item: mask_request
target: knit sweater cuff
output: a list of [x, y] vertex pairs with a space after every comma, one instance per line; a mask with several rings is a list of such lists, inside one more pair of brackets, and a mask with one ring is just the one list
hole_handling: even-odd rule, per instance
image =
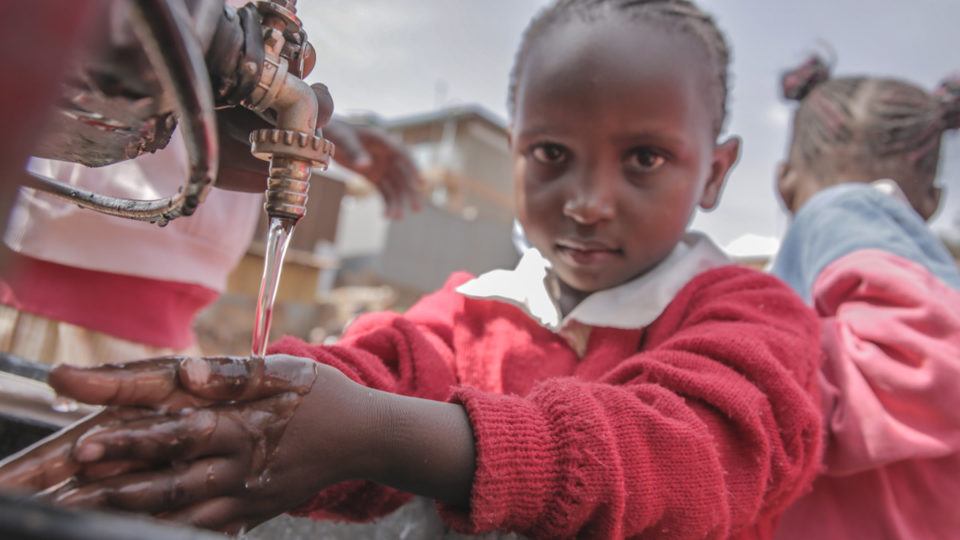
[[547, 420], [535, 404], [516, 396], [492, 394], [464, 387], [453, 394], [450, 401], [464, 405], [472, 424], [476, 451], [476, 466], [469, 510], [438, 504], [441, 515], [454, 529], [470, 534], [501, 530], [528, 530], [542, 520], [559, 488], [560, 474], [558, 463], [559, 450]]

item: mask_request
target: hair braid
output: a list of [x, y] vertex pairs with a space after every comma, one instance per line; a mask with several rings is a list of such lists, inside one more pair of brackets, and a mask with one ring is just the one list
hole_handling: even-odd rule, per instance
[[664, 22], [670, 24], [672, 28], [686, 33], [695, 39], [702, 46], [708, 57], [716, 83], [713, 87], [713, 94], [715, 114], [713, 125], [716, 135], [722, 131], [727, 112], [728, 88], [728, 71], [731, 55], [726, 39], [713, 18], [689, 0], [557, 0], [540, 12], [532, 21], [524, 33], [511, 73], [508, 94], [508, 109], [512, 117], [515, 110], [518, 81], [532, 43], [542, 34], [560, 23], [575, 20], [590, 22], [612, 14], [631, 16], [638, 20]]
[[918, 173], [928, 177], [935, 175], [939, 160], [940, 141], [945, 130], [958, 122], [953, 116], [960, 107], [960, 89], [951, 89], [949, 80], [934, 94], [907, 82], [890, 78], [857, 77], [829, 78], [829, 70], [819, 58], [814, 57], [782, 77], [784, 98], [801, 101], [795, 116], [793, 149], [808, 167], [819, 174], [831, 174], [840, 165], [836, 161], [841, 158], [858, 162], [851, 164], [863, 170], [892, 175], [906, 171]]

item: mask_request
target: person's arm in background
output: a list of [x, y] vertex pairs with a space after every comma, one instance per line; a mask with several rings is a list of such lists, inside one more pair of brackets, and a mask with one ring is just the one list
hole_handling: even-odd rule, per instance
[[823, 324], [823, 347], [827, 357], [823, 370], [825, 381], [824, 396], [830, 413], [826, 419], [829, 438], [825, 455], [826, 473], [832, 475], [849, 475], [908, 459], [935, 459], [960, 452], [960, 344], [960, 294], [921, 265], [884, 251], [872, 249], [858, 251], [834, 262], [820, 273], [813, 287], [815, 306]]

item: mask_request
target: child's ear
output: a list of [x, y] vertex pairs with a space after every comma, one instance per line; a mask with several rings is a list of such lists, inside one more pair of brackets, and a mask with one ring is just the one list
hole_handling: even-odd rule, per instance
[[929, 189], [923, 201], [923, 208], [917, 209], [924, 219], [928, 221], [935, 215], [940, 206], [943, 191], [941, 187], [934, 185], [929, 187]]
[[725, 182], [731, 170], [738, 160], [740, 155], [741, 141], [740, 137], [731, 137], [715, 147], [711, 167], [710, 175], [704, 188], [700, 203], [700, 207], [705, 210], [713, 210], [717, 205]]
[[784, 208], [789, 212], [793, 214], [793, 205], [796, 193], [797, 187], [796, 177], [793, 173], [792, 167], [788, 161], [782, 161], [777, 165], [776, 174], [776, 180], [777, 190]]

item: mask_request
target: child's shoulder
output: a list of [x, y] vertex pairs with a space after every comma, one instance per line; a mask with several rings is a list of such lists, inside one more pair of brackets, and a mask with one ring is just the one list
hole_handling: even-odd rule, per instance
[[812, 284], [826, 267], [843, 258], [864, 250], [881, 250], [921, 265], [945, 282], [956, 288], [960, 288], [960, 277], [953, 259], [937, 236], [908, 204], [868, 184], [844, 184], [824, 190], [816, 195], [798, 212], [785, 237], [773, 268], [775, 274], [786, 281], [805, 298], [809, 298]]
[[699, 336], [713, 342], [740, 343], [737, 347], [750, 340], [760, 341], [781, 340], [786, 336], [799, 339], [806, 344], [812, 343], [811, 350], [817, 350], [819, 327], [815, 314], [790, 287], [776, 277], [751, 268], [737, 265], [728, 265], [707, 270], [695, 277], [677, 294], [658, 320], [648, 328], [647, 341], [652, 344], [665, 342], [674, 338], [682, 331], [689, 336]]
[[770, 288], [777, 291], [789, 290], [788, 286], [780, 279], [769, 274], [744, 265], [732, 263], [704, 270], [693, 278], [677, 296], [681, 296], [688, 291], [698, 291], [709, 290], [713, 292], [719, 292], [724, 290], [753, 289], [763, 289]]
[[675, 296], [668, 310], [690, 312], [691, 309], [724, 310], [755, 309], [776, 306], [792, 311], [802, 312], [806, 315], [807, 308], [800, 297], [783, 281], [777, 277], [743, 265], [731, 264], [706, 270], [695, 277]]

